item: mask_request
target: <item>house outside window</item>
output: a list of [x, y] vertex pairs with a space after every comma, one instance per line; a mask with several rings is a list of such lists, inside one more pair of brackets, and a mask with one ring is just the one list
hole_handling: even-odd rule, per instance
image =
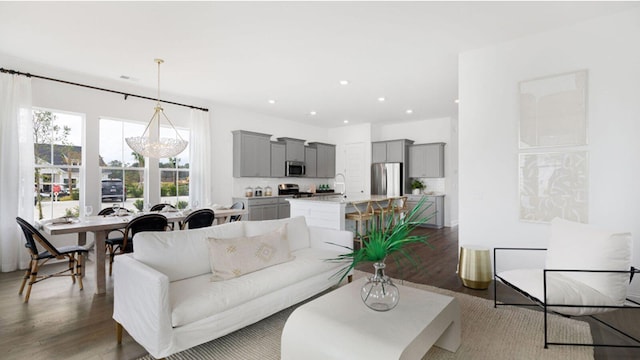
[[82, 135], [84, 120], [82, 115], [37, 108], [33, 110], [34, 160], [35, 185], [34, 192], [34, 218], [39, 220], [48, 219], [64, 216], [79, 216], [80, 184], [81, 172], [83, 171], [82, 160]]

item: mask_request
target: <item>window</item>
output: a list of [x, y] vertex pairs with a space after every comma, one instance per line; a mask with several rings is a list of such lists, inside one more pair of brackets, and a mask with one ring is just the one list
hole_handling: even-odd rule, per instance
[[99, 151], [100, 157], [99, 161], [102, 173], [101, 180], [101, 208], [111, 207], [114, 202], [121, 202], [125, 208], [143, 210], [145, 163], [145, 158], [134, 152], [126, 145], [125, 137], [142, 133], [145, 128], [144, 124], [110, 119], [100, 119], [100, 146]]
[[34, 218], [39, 220], [66, 216], [78, 216], [80, 194], [79, 181], [82, 168], [82, 135], [84, 120], [82, 115], [42, 109], [34, 109], [33, 114], [33, 126], [35, 163]]
[[[119, 202], [127, 209], [142, 211], [146, 205], [150, 206], [154, 204], [144, 204], [144, 179], [147, 175], [145, 171], [145, 158], [132, 150], [126, 143], [126, 137], [139, 136], [144, 130], [147, 124], [111, 119], [100, 119], [100, 164], [102, 171], [101, 189], [102, 195], [102, 208], [110, 207], [115, 202]], [[171, 204], [180, 208], [185, 207], [188, 200], [189, 170], [189, 148], [175, 158], [159, 159], [160, 175], [160, 189], [149, 189], [159, 192], [161, 197], [161, 202]], [[172, 136], [173, 129], [161, 127], [161, 136]], [[183, 138], [189, 139], [189, 130], [178, 130]]]
[[[163, 202], [172, 204], [180, 209], [188, 207], [189, 189], [189, 146], [183, 152], [174, 158], [169, 158], [161, 159], [159, 164], [161, 180], [161, 197]], [[172, 128], [161, 128], [160, 137], [174, 137], [175, 135]], [[189, 139], [189, 132], [184, 130], [177, 130], [183, 139]]]

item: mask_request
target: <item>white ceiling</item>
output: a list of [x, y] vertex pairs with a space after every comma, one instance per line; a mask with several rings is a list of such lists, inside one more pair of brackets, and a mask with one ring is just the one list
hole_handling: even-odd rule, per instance
[[[154, 58], [164, 58], [161, 70], [162, 92], [182, 95], [246, 109], [287, 119], [328, 127], [340, 126], [347, 119], [351, 124], [367, 122], [393, 122], [456, 116], [458, 53], [553, 29], [638, 6], [638, 2], [297, 2], [128, 2], [68, 3], [0, 2], [0, 52], [10, 55], [64, 69], [108, 79], [118, 79], [122, 74], [138, 80], [134, 84], [149, 88], [148, 96], [155, 96], [157, 76]], [[341, 86], [338, 80], [349, 79], [350, 85]], [[125, 88], [131, 85], [128, 80], [120, 80]], [[387, 99], [382, 103], [377, 100], [381, 95]], [[308, 115], [311, 110], [318, 111], [316, 116]], [[276, 99], [276, 104], [269, 104], [268, 99]], [[405, 114], [406, 109], [413, 109], [413, 114]], [[14, 69], [27, 72], [31, 69]]]

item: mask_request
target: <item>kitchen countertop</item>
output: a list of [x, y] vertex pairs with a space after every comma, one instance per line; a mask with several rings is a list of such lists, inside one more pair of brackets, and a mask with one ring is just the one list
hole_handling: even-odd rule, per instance
[[445, 196], [445, 194], [444, 193], [440, 193], [435, 192], [431, 193], [425, 193], [416, 195], [412, 194], [405, 194], [410, 198], [416, 198], [424, 196]]

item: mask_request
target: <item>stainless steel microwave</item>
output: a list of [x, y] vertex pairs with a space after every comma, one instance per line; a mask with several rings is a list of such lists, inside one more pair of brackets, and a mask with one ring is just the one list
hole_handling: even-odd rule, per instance
[[304, 162], [294, 161], [286, 161], [285, 164], [285, 176], [290, 177], [298, 177], [305, 176], [305, 164]]

